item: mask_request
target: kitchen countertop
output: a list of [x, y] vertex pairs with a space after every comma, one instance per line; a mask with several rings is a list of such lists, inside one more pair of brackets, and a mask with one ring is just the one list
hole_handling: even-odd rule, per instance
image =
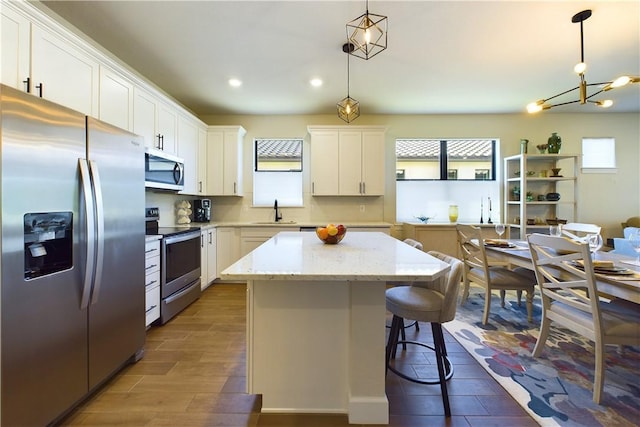
[[222, 278], [232, 280], [344, 280], [391, 281], [425, 281], [438, 277], [448, 270], [448, 265], [431, 256], [381, 232], [368, 232], [348, 233], [338, 245], [323, 244], [314, 233], [281, 232], [223, 271]]
[[[219, 227], [282, 227], [280, 228], [290, 227], [294, 228], [323, 226], [329, 223], [329, 221], [298, 221], [294, 222], [282, 221], [277, 222], [261, 221], [213, 221], [208, 223], [191, 223], [187, 225], [176, 225], [176, 227], [184, 226], [185, 227], [200, 227], [201, 229], [205, 229]], [[338, 221], [334, 221], [333, 224], [343, 224], [348, 228], [363, 228], [372, 227], [389, 228], [393, 226], [393, 224], [385, 222], [369, 222], [347, 221], [342, 222]]]

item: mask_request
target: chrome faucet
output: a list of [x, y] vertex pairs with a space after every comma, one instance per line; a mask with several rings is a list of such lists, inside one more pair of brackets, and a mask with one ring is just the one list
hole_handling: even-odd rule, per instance
[[282, 219], [282, 214], [279, 212], [278, 207], [278, 203], [276, 198], [274, 203], [275, 217], [275, 222], [277, 222]]

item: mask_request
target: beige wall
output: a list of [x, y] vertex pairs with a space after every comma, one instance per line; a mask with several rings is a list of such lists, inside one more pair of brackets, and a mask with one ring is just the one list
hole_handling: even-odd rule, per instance
[[[361, 116], [352, 125], [387, 125], [386, 197], [309, 197], [309, 170], [304, 170], [305, 207], [285, 209], [285, 216], [290, 219], [307, 220], [333, 220], [337, 214], [340, 220], [395, 221], [395, 139], [420, 137], [437, 138], [499, 138], [501, 142], [501, 157], [517, 154], [520, 148], [519, 139], [528, 138], [530, 148], [546, 141], [553, 131], [562, 137], [562, 153], [581, 153], [581, 137], [615, 137], [618, 172], [603, 174], [579, 174], [578, 221], [602, 224], [605, 236], [621, 235], [620, 222], [631, 216], [640, 215], [640, 115], [629, 113], [595, 113], [573, 114], [557, 112], [546, 112], [538, 115], [516, 114], [498, 115], [413, 115], [399, 116], [383, 115]], [[308, 166], [309, 138], [306, 129], [308, 125], [345, 125], [334, 115], [231, 116], [205, 116], [200, 119], [211, 125], [242, 125], [247, 131], [245, 138], [245, 198], [214, 198], [214, 218], [222, 220], [248, 219], [257, 220], [271, 217], [270, 208], [251, 208], [252, 165], [251, 144], [255, 137], [305, 137], [304, 164]], [[364, 204], [365, 212], [360, 211]]]

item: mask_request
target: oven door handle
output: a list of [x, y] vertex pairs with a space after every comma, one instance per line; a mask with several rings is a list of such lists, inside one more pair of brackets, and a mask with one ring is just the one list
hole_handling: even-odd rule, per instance
[[188, 232], [170, 236], [163, 238], [163, 242], [165, 246], [171, 244], [185, 241], [193, 239], [199, 239], [201, 235], [200, 230], [196, 228], [196, 230]]

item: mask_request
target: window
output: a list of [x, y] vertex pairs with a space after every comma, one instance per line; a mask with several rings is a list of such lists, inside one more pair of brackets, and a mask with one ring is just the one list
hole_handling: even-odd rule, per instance
[[403, 178], [397, 175], [397, 180], [482, 180], [495, 180], [495, 147], [496, 141], [487, 139], [483, 140], [475, 139], [442, 140], [430, 139], [398, 139], [396, 143], [396, 169], [405, 171]]
[[302, 151], [303, 139], [254, 139], [254, 148], [253, 206], [273, 206], [274, 200], [278, 200], [279, 206], [303, 206], [302, 177]]
[[591, 172], [608, 172], [616, 168], [615, 145], [615, 138], [582, 138], [582, 171], [586, 173]]
[[496, 158], [499, 152], [499, 141], [492, 139], [396, 139], [396, 171], [404, 171], [396, 174], [396, 219], [399, 223], [416, 221], [415, 217], [424, 216], [434, 218], [431, 222], [441, 222], [448, 223], [448, 205], [459, 205], [459, 221], [477, 223], [482, 216], [485, 221], [490, 218], [494, 221], [499, 221], [501, 216], [499, 203], [493, 203], [489, 212], [489, 200], [500, 200], [499, 171]]

